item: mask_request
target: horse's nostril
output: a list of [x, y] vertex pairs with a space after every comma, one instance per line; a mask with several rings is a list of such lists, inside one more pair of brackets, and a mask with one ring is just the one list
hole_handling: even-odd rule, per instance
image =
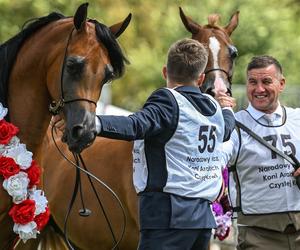
[[231, 89], [228, 88], [226, 93], [228, 96], [232, 96], [232, 92]]
[[74, 139], [78, 139], [83, 135], [84, 131], [83, 126], [79, 125], [76, 126], [75, 125], [72, 129], [72, 133], [71, 131], [72, 136]]
[[210, 87], [211, 88], [208, 88], [205, 92], [205, 93], [210, 95], [214, 97], [215, 95], [214, 89]]

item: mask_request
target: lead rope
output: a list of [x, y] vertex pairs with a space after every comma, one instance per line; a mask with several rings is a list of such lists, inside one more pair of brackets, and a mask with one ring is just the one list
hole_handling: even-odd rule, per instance
[[[127, 220], [124, 207], [122, 203], [117, 195], [109, 186], [94, 175], [89, 172], [85, 164], [81, 155], [72, 153], [75, 160], [75, 162], [67, 158], [67, 157], [61, 150], [58, 146], [55, 140], [54, 136], [55, 124], [51, 127], [51, 133], [52, 139], [57, 149], [63, 158], [73, 166], [76, 167], [76, 177], [75, 184], [72, 196], [69, 205], [68, 211], [65, 218], [64, 227], [64, 234], [65, 240], [70, 250], [74, 250], [74, 249], [68, 239], [67, 234], [67, 225], [68, 219], [78, 192], [79, 186], [81, 191], [80, 175], [80, 171], [86, 174], [89, 180], [91, 186], [99, 204], [103, 213], [103, 214], [111, 232], [114, 244], [111, 250], [119, 249], [118, 246], [124, 237]], [[104, 207], [92, 181], [92, 178], [109, 191], [116, 200], [121, 209], [123, 217], [123, 225], [121, 235], [118, 241], [116, 238], [113, 229]], [[81, 196], [81, 199], [83, 207], [80, 211], [87, 211], [84, 205], [83, 200], [83, 196]], [[80, 167], [80, 161], [83, 167], [84, 168]]]
[[18, 235], [14, 240], [12, 244], [12, 246], [11, 250], [15, 250], [17, 246], [18, 246], [21, 241], [21, 240]]
[[[115, 244], [116, 244], [117, 241], [114, 233], [113, 230], [112, 226], [110, 222], [107, 214], [99, 196], [93, 182], [92, 181], [91, 177], [89, 175], [87, 176], [94, 193], [97, 199], [98, 203], [100, 206], [104, 216], [107, 222], [111, 233]], [[85, 164], [81, 155], [81, 154], [76, 155], [78, 156], [82, 166], [83, 166], [86, 171], [88, 171], [88, 170]], [[84, 207], [83, 211], [85, 209]]]

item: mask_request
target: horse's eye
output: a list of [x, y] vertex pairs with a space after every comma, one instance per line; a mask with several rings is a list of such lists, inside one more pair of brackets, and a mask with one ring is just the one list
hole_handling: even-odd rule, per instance
[[69, 74], [74, 76], [80, 76], [83, 70], [85, 63], [84, 64], [84, 59], [80, 57], [69, 57], [66, 62], [66, 67]]
[[229, 49], [230, 56], [233, 60], [234, 59], [238, 56], [238, 51], [236, 47], [232, 45], [229, 45], [228, 49]]
[[109, 64], [107, 64], [105, 68], [105, 73], [104, 77], [102, 81], [102, 84], [104, 84], [112, 81], [115, 77], [115, 75], [113, 71], [113, 67]]

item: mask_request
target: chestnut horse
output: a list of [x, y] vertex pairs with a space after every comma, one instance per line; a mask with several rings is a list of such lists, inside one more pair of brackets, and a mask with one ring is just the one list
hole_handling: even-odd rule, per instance
[[[117, 249], [128, 250], [137, 249], [139, 228], [138, 223], [137, 196], [132, 183], [132, 151], [133, 143], [97, 137], [93, 145], [82, 152], [82, 156], [89, 171], [103, 181], [116, 192], [124, 206], [127, 220], [124, 237]], [[84, 207], [80, 197], [77, 197], [67, 225], [68, 237], [76, 249], [89, 250], [102, 250], [115, 249], [116, 241], [120, 239], [122, 235], [123, 219], [122, 212], [119, 205], [110, 192], [101, 185], [96, 185], [96, 190], [99, 195], [107, 215], [109, 224], [105, 218], [86, 176], [81, 178]], [[238, 13], [233, 15], [228, 25], [223, 27], [217, 25], [218, 15], [209, 15], [208, 24], [204, 26], [199, 25], [190, 18], [185, 16], [181, 8], [180, 15], [187, 30], [192, 33], [192, 37], [207, 45], [209, 52], [209, 62], [206, 69], [206, 77], [203, 91], [213, 94], [215, 90], [221, 88], [230, 95], [231, 91], [231, 81], [233, 70], [233, 60], [238, 55], [229, 37], [238, 24]], [[43, 161], [45, 180], [45, 188], [50, 204], [52, 214], [59, 228], [63, 230], [70, 199], [72, 195], [75, 177], [75, 169], [63, 159], [49, 138], [45, 142], [45, 157]], [[67, 150], [67, 146], [62, 144], [57, 138], [57, 144], [68, 157], [73, 157]], [[83, 208], [91, 210], [91, 214], [87, 217], [82, 217], [77, 213]]]
[[[114, 25], [109, 28], [95, 20], [87, 20], [87, 10], [88, 4], [81, 4], [73, 17], [66, 17], [57, 13], [52, 13], [47, 16], [39, 18], [29, 24], [17, 35], [1, 45], [0, 50], [1, 59], [0, 68], [0, 102], [10, 111], [6, 118], [20, 129], [19, 138], [34, 155], [34, 157], [39, 163], [42, 155], [41, 146], [48, 127], [51, 115], [47, 109], [51, 100], [57, 100], [50, 105], [53, 112], [62, 112], [68, 125], [64, 137], [70, 150], [78, 153], [93, 142], [96, 136], [95, 121], [95, 113], [96, 103], [99, 98], [103, 84], [123, 74], [126, 60], [116, 39], [125, 30], [131, 19], [131, 14], [123, 21]], [[0, 180], [0, 249], [12, 249], [16, 236], [13, 230], [13, 223], [8, 212], [12, 205], [11, 198], [2, 187], [3, 179]], [[20, 243], [17, 249], [37, 249], [38, 240], [29, 240], [26, 244]]]

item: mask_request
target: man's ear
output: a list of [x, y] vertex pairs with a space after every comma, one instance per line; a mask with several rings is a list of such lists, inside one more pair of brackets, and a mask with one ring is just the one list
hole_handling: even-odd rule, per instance
[[283, 76], [282, 79], [280, 81], [280, 92], [282, 92], [284, 90], [285, 86], [285, 79]]
[[167, 79], [167, 70], [166, 66], [163, 66], [162, 71], [163, 77], [166, 81]]
[[205, 73], [201, 73], [198, 78], [197, 83], [198, 87], [201, 87], [204, 81], [205, 77]]

